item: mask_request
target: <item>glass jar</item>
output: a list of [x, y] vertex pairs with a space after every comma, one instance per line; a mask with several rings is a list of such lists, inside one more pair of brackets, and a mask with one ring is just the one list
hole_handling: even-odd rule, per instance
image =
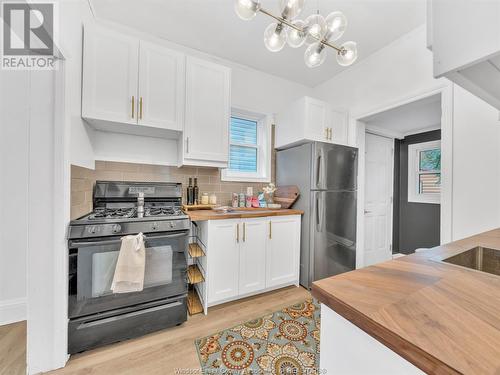
[[208, 193], [203, 193], [201, 197], [201, 204], [204, 205], [208, 205], [209, 203], [209, 197]]
[[217, 196], [213, 193], [212, 193], [209, 198], [209, 204], [212, 205], [216, 205], [217, 203]]

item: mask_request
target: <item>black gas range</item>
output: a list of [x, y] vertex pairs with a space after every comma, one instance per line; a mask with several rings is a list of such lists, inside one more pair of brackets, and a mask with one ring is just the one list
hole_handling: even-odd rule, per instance
[[[69, 352], [74, 353], [134, 337], [182, 323], [187, 319], [187, 268], [186, 255], [190, 222], [188, 216], [181, 211], [182, 185], [174, 183], [163, 183], [96, 181], [93, 199], [93, 212], [70, 223], [69, 232], [69, 293], [68, 314], [70, 319], [68, 327]], [[146, 261], [144, 291], [119, 294], [114, 294], [110, 289], [121, 244], [121, 236], [140, 233], [145, 235]]]

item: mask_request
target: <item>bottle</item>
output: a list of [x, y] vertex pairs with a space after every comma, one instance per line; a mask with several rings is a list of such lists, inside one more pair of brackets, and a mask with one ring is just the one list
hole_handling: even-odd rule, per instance
[[193, 204], [199, 204], [199, 188], [197, 184], [197, 179], [195, 176], [194, 180], [193, 195]]
[[192, 179], [190, 176], [189, 181], [189, 183], [187, 189], [187, 205], [193, 205], [194, 203], [194, 190], [192, 184]]

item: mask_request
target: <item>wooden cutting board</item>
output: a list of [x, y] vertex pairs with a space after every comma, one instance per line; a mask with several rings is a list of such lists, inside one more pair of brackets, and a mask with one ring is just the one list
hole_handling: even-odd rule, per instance
[[281, 204], [281, 208], [287, 209], [291, 208], [300, 195], [300, 192], [297, 186], [293, 185], [288, 186], [281, 186], [277, 188], [274, 194], [274, 203]]

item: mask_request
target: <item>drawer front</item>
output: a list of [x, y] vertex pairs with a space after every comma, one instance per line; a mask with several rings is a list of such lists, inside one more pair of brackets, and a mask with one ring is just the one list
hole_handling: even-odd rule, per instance
[[68, 351], [71, 354], [91, 349], [111, 343], [141, 336], [145, 334], [177, 325], [187, 320], [187, 305], [186, 296], [175, 299], [169, 300], [162, 304], [158, 302], [143, 305], [141, 309], [123, 311], [121, 314], [113, 315], [109, 315], [100, 319], [96, 319], [96, 316], [70, 320], [68, 327]]

